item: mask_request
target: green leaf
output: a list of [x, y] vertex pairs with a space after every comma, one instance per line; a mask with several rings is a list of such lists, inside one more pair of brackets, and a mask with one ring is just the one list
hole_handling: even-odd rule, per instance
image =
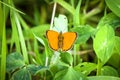
[[120, 17], [120, 0], [105, 0], [105, 1], [107, 5], [116, 15]]
[[18, 16], [18, 17], [21, 24], [23, 28], [23, 30], [25, 30], [30, 29], [30, 25], [29, 27], [28, 25], [19, 13]]
[[70, 65], [72, 65], [73, 61], [73, 58], [71, 54], [67, 52], [62, 53], [60, 54], [61, 60], [62, 61]]
[[59, 60], [60, 61], [56, 61], [58, 62], [54, 64], [50, 64], [50, 71], [53, 72], [51, 73], [55, 75], [55, 74], [60, 71], [69, 67], [69, 65]]
[[33, 39], [34, 37], [33, 33], [38, 36], [46, 35], [45, 34], [47, 29], [48, 30], [50, 26], [49, 24], [44, 24], [42, 25], [34, 26], [34, 27], [23, 31], [24, 35], [25, 38], [29, 38]]
[[101, 75], [106, 76], [114, 76], [118, 77], [118, 72], [113, 68], [109, 66], [106, 66], [102, 67], [101, 71]]
[[13, 10], [22, 14], [26, 14], [21, 11], [10, 5], [5, 3], [5, 2], [0, 1], [0, 3], [1, 3], [8, 7], [12, 10]]
[[115, 50], [114, 48], [115, 53], [116, 53], [120, 55], [120, 37], [115, 36]]
[[35, 38], [46, 48], [48, 49], [48, 45], [47, 41], [43, 36], [39, 36], [39, 37], [34, 34]]
[[60, 71], [57, 73], [56, 74], [54, 78], [54, 80], [86, 80], [85, 76], [82, 74], [76, 71], [71, 67], [68, 67], [70, 68]]
[[78, 4], [75, 10], [75, 12], [73, 18], [74, 27], [77, 27], [80, 23], [80, 8], [82, 0], [79, 0]]
[[10, 11], [10, 16], [12, 29], [12, 35], [11, 42], [10, 51], [12, 51], [13, 46], [15, 43], [16, 51], [19, 52], [20, 52], [20, 44], [19, 40], [20, 42], [18, 32], [16, 24], [16, 22], [13, 16], [14, 16], [14, 12], [12, 11]]
[[109, 24], [110, 25], [115, 29], [120, 26], [120, 18], [114, 14], [112, 13], [110, 13], [108, 14], [103, 17], [102, 18], [99, 23], [97, 27], [97, 29], [101, 28], [102, 27], [106, 24]]
[[30, 73], [29, 72], [26, 68], [22, 68], [24, 69], [21, 69], [14, 73], [12, 77], [12, 80], [32, 80], [31, 77]]
[[74, 15], [75, 9], [73, 7], [63, 0], [53, 0], [62, 6], [72, 14]]
[[108, 76], [92, 76], [87, 78], [89, 79], [87, 80], [120, 80], [120, 78], [116, 77]]
[[14, 13], [14, 17], [16, 22], [17, 27], [19, 36], [21, 47], [21, 48], [23, 55], [25, 63], [29, 63], [28, 59], [27, 48], [25, 42], [25, 40], [23, 34], [21, 25], [19, 21], [18, 14], [16, 13]]
[[[9, 14], [9, 10], [8, 7], [7, 7], [4, 5], [0, 4], [0, 8], [1, 6], [0, 11], [0, 16], [1, 14], [0, 18], [1, 16], [0, 23], [0, 30], [1, 28], [0, 32], [1, 30], [0, 35], [0, 80], [5, 80], [5, 79], [6, 75], [5, 77], [6, 73], [6, 56], [8, 47], [7, 46], [7, 39], [6, 34], [7, 36], [6, 32], [7, 28], [6, 30], [6, 22]], [[4, 2], [6, 2], [5, 0]], [[0, 1], [1, 1], [2, 0], [0, 0]]]
[[47, 57], [49, 53], [50, 54], [49, 50], [50, 52], [50, 50], [46, 39], [42, 36], [38, 37], [35, 35], [34, 35], [37, 40], [45, 47], [45, 53]]
[[23, 57], [20, 53], [15, 52], [10, 54], [7, 56], [6, 64], [7, 72], [12, 71], [13, 71], [18, 68], [23, 67], [25, 64]]
[[[34, 33], [35, 38], [44, 46], [46, 45], [45, 42], [44, 38], [41, 36], [42, 37], [37, 37]], [[46, 41], [46, 43], [47, 43], [47, 42]]]
[[104, 25], [104, 26], [100, 28], [98, 32], [96, 34], [93, 44], [94, 49], [97, 56], [102, 62], [103, 64], [107, 62], [110, 57], [111, 57], [114, 46], [115, 34], [113, 28], [109, 25]]
[[116, 69], [120, 67], [120, 55], [118, 53], [114, 53], [111, 57], [107, 63], [112, 66], [116, 68]]
[[31, 64], [27, 66], [27, 70], [33, 75], [35, 75], [39, 72], [43, 71], [48, 70], [48, 68], [43, 66], [39, 66], [32, 64]]
[[98, 67], [97, 66], [95, 63], [91, 63], [86, 62], [82, 63], [81, 63], [74, 67], [75, 70], [83, 73], [84, 74], [88, 75], [94, 70]]
[[91, 36], [95, 33], [94, 32], [95, 29], [88, 25], [81, 25], [78, 27], [74, 27], [76, 28], [71, 29], [71, 31], [77, 32], [78, 36], [76, 42], [77, 43], [81, 44], [86, 42], [90, 37]]

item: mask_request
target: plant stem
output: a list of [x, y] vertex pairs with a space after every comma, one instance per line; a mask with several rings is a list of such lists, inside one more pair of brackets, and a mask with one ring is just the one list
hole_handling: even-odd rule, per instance
[[52, 18], [51, 19], [50, 30], [52, 29], [53, 25], [54, 18], [56, 9], [57, 3], [55, 2], [53, 7]]
[[99, 58], [98, 60], [97, 71], [97, 76], [101, 75], [101, 72], [102, 64]]
[[76, 63], [76, 45], [74, 45], [74, 59], [73, 57], [74, 61], [73, 59], [74, 65], [75, 67]]
[[74, 9], [74, 0], [70, 0], [71, 4], [73, 7]]
[[[79, 50], [79, 44], [75, 44], [74, 47], [74, 54], [73, 55], [74, 59], [73, 57], [74, 67], [76, 65], [77, 59], [77, 53]], [[80, 55], [79, 54], [79, 56], [80, 56]]]

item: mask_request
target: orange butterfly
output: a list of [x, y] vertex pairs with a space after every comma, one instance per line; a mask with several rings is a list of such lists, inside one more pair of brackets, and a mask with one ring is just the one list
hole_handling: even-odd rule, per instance
[[46, 33], [47, 38], [50, 46], [53, 50], [58, 51], [59, 49], [63, 51], [66, 51], [70, 49], [75, 41], [77, 37], [77, 33], [75, 32], [69, 32], [61, 33], [63, 32], [58, 33], [58, 32], [52, 30], [48, 30]]

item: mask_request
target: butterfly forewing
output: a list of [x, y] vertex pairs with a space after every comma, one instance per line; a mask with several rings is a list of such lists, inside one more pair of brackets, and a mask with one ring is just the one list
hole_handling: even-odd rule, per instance
[[63, 34], [64, 39], [63, 40], [63, 45], [62, 50], [65, 51], [69, 50], [71, 48], [77, 37], [77, 33], [73, 32], [67, 32]]
[[55, 31], [51, 30], [48, 30], [46, 33], [46, 35], [48, 39], [49, 44], [52, 49], [56, 51], [58, 50], [58, 39], [59, 33]]

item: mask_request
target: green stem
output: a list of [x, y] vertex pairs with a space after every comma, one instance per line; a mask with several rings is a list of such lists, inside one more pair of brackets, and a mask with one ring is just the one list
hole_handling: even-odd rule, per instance
[[72, 6], [74, 7], [74, 0], [70, 0]]
[[76, 64], [76, 45], [74, 45], [74, 67]]
[[[79, 44], [75, 44], [74, 47], [74, 55], [73, 53], [74, 57], [73, 55], [74, 59], [73, 57], [74, 67], [76, 65], [77, 59], [77, 55], [76, 55], [79, 50]], [[79, 59], [80, 59], [80, 58], [79, 57]]]
[[97, 76], [101, 75], [101, 72], [102, 64], [99, 58], [98, 60], [97, 71]]

